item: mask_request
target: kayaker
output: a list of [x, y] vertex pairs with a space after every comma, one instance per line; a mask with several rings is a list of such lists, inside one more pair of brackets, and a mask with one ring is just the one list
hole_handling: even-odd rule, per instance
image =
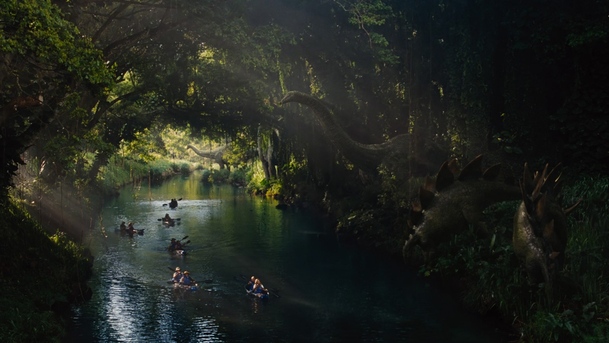
[[184, 271], [183, 275], [180, 281], [180, 284], [189, 286], [190, 285], [195, 283], [195, 280], [190, 277], [190, 275], [189, 271]]
[[178, 203], [176, 199], [171, 199], [169, 206], [171, 208], [176, 208], [178, 205]]
[[167, 212], [163, 220], [165, 222], [171, 222], [173, 220]]
[[172, 238], [170, 244], [168, 248], [169, 251], [181, 250], [183, 249], [181, 241], [179, 241], [174, 238]]
[[171, 238], [170, 244], [168, 248], [169, 251], [175, 251], [176, 249], [176, 242], [177, 242], [175, 238]]
[[134, 227], [133, 223], [131, 222], [130, 222], [127, 227], [127, 233], [131, 236], [137, 232], [137, 231]]
[[255, 282], [255, 276], [251, 276], [251, 277], [247, 284], [246, 285], [246, 290], [249, 292], [251, 292], [253, 289]]
[[183, 275], [181, 271], [180, 267], [176, 267], [172, 277], [172, 281], [175, 283], [179, 283], [181, 280], [183, 276]]
[[122, 221], [122, 223], [120, 225], [120, 230], [121, 232], [125, 232], [127, 229], [127, 227], [124, 221]]
[[268, 290], [264, 288], [264, 287], [260, 280], [259, 279], [255, 279], [253, 288], [252, 289], [252, 293], [257, 294], [263, 295], [268, 293]]

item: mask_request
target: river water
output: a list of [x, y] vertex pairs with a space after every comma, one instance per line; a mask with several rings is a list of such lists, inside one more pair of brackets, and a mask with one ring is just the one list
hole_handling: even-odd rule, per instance
[[[85, 240], [95, 256], [94, 275], [90, 282], [94, 294], [91, 300], [75, 309], [67, 342], [444, 342], [505, 342], [487, 321], [464, 311], [456, 302], [400, 263], [374, 255], [340, 243], [323, 220], [309, 213], [277, 210], [274, 201], [248, 195], [244, 190], [228, 186], [205, 186], [200, 183], [200, 173], [195, 173], [187, 177], [176, 177], [158, 186], [127, 189], [104, 208], [101, 221]], [[197, 291], [178, 289], [167, 282], [176, 266], [188, 271], [200, 283]], [[244, 290], [245, 278], [256, 275], [272, 293], [268, 301], [249, 297]], [[188, 254], [182, 257], [169, 254], [165, 249], [172, 237], [179, 239], [186, 237]], [[133, 222], [136, 229], [144, 229], [144, 235], [122, 236], [115, 231], [121, 221]], [[173, 227], [164, 227], [159, 220], [167, 213], [180, 221]], [[182, 198], [177, 209], [171, 211], [166, 205], [171, 198]]]

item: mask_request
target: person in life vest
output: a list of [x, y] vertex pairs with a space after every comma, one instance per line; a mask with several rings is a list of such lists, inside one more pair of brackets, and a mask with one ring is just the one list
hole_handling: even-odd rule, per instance
[[195, 280], [190, 277], [190, 275], [189, 271], [184, 271], [184, 273], [180, 281], [180, 284], [183, 285], [189, 286], [194, 284], [195, 282]]
[[268, 289], [265, 288], [259, 279], [255, 279], [253, 288], [252, 289], [252, 293], [260, 297], [264, 295], [268, 294]]
[[127, 231], [127, 227], [125, 222], [123, 220], [122, 223], [120, 225], [120, 230], [121, 232], [125, 232]]
[[181, 280], [183, 276], [183, 275], [181, 271], [180, 267], [176, 267], [172, 277], [172, 281], [175, 283], [179, 283]]
[[128, 232], [131, 236], [132, 235], [138, 231], [134, 228], [134, 224], [131, 222], [130, 222], [127, 227], [127, 234]]
[[182, 250], [183, 249], [181, 241], [176, 240], [175, 238], [171, 238], [171, 240], [170, 244], [167, 249], [170, 251]]

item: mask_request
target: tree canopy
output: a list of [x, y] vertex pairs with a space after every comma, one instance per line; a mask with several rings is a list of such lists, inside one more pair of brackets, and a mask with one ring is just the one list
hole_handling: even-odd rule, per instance
[[[607, 90], [602, 85], [609, 75], [606, 63], [609, 26], [605, 17], [609, 5], [595, 1], [559, 2], [549, 8], [544, 1], [523, 2], [346, 0], [322, 1], [233, 1], [203, 0], [89, 1], [2, 0], [0, 47], [2, 62], [0, 71], [2, 108], [3, 186], [10, 184], [10, 178], [25, 151], [49, 180], [68, 175], [75, 178], [91, 178], [124, 141], [136, 139], [136, 134], [154, 123], [190, 127], [193, 133], [216, 137], [248, 137], [254, 143], [258, 134], [275, 130], [286, 164], [288, 154], [305, 161], [314, 173], [326, 174], [340, 155], [321, 134], [305, 108], [276, 106], [286, 91], [295, 90], [311, 94], [333, 105], [337, 121], [355, 141], [376, 144], [403, 133], [413, 134], [416, 150], [434, 145], [455, 156], [467, 156], [485, 152], [519, 164], [524, 160], [557, 160], [579, 169], [604, 171], [608, 157]], [[84, 168], [82, 154], [93, 153], [97, 162]]]

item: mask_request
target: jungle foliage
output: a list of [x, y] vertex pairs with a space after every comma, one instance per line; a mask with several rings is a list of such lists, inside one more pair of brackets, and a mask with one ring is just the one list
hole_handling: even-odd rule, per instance
[[[36, 183], [36, 201], [68, 186], [80, 196], [93, 189], [112, 189], [126, 181], [192, 168], [185, 146], [193, 142], [213, 148], [231, 141], [230, 164], [238, 167], [234, 179], [258, 193], [279, 193], [287, 202], [318, 204], [336, 220], [339, 233], [393, 253], [403, 242], [407, 208], [420, 178], [435, 171], [446, 156], [468, 159], [483, 152], [490, 163], [501, 162], [518, 176], [525, 161], [534, 166], [561, 162], [574, 197], [586, 197], [588, 190], [602, 187], [609, 163], [609, 91], [605, 86], [609, 80], [609, 3], [600, 1], [522, 1], [386, 0], [304, 1], [178, 0], [116, 1], [0, 0], [0, 146], [3, 152], [0, 167], [0, 186], [5, 198], [12, 183], [21, 191]], [[306, 107], [277, 103], [290, 89], [313, 95], [331, 105], [336, 121], [352, 139], [363, 144], [380, 143], [405, 132], [412, 136], [412, 150], [420, 152], [420, 165], [412, 165], [404, 155], [380, 165], [376, 173], [363, 173], [330, 142]], [[593, 233], [605, 224], [606, 214], [585, 205], [573, 225], [587, 227], [574, 236], [571, 249], [607, 249], [586, 244], [604, 244]], [[553, 312], [530, 314], [526, 320], [534, 321], [537, 315], [569, 331], [566, 317]], [[495, 244], [503, 267], [511, 271], [509, 244], [498, 238]], [[209, 171], [206, 181], [234, 180], [223, 171]], [[473, 249], [462, 261], [473, 262], [480, 251]], [[572, 271], [587, 274], [588, 261]], [[511, 216], [507, 212], [490, 214], [498, 220]], [[590, 286], [606, 292], [602, 282]], [[513, 280], [497, 280], [517, 284], [519, 274]], [[498, 224], [499, 231], [511, 229]]]
[[3, 310], [0, 316], [0, 339], [4, 342], [33, 342], [37, 341], [60, 342], [65, 332], [65, 322], [68, 318], [70, 303], [77, 303], [89, 299], [92, 293], [86, 282], [91, 273], [92, 257], [83, 248], [67, 238], [65, 234], [59, 231], [51, 235], [44, 232], [40, 227], [23, 209], [8, 201], [3, 201], [0, 211], [0, 280], [0, 291], [3, 295], [0, 300]]

